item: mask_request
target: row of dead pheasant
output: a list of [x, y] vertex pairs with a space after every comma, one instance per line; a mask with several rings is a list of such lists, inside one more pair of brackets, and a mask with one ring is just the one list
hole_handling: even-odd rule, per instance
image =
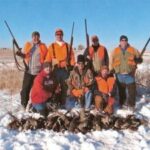
[[121, 130], [128, 129], [133, 130], [137, 130], [140, 125], [145, 124], [145, 121], [141, 120], [137, 118], [133, 115], [129, 115], [125, 118], [117, 116], [111, 115], [102, 115], [100, 114], [94, 115], [89, 112], [84, 113], [84, 118], [81, 114], [74, 116], [68, 115], [68, 112], [65, 114], [57, 112], [53, 112], [55, 113], [52, 113], [46, 118], [41, 117], [37, 119], [33, 118], [34, 117], [29, 117], [25, 119], [19, 119], [14, 116], [11, 114], [12, 118], [13, 116], [13, 121], [10, 123], [9, 123], [8, 127], [11, 129], [22, 131], [28, 130], [45, 129], [52, 130], [57, 132], [61, 132], [68, 131], [76, 133], [80, 132], [84, 133], [84, 134], [88, 132], [97, 130], [99, 131], [103, 129], [108, 129]]

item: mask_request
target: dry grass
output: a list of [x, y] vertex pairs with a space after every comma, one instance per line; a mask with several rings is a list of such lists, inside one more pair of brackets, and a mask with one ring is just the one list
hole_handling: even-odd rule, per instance
[[0, 49], [0, 58], [9, 58], [7, 57], [12, 58], [13, 58], [13, 54], [12, 50], [4, 50]]
[[[9, 66], [9, 63], [13, 63], [14, 61], [13, 54], [12, 50], [8, 49], [0, 49], [0, 62], [3, 64], [5, 64], [5, 67], [0, 69], [0, 90], [7, 90], [12, 93], [16, 93], [20, 91], [21, 90], [23, 75], [23, 73], [18, 71], [15, 67], [14, 69], [13, 66]], [[8, 64], [8, 68], [6, 67]]]
[[16, 93], [20, 91], [22, 83], [23, 75], [23, 73], [18, 71], [19, 70], [13, 69], [8, 69], [10, 70], [6, 69], [2, 69], [1, 71], [0, 69], [0, 90], [7, 90], [12, 93]]

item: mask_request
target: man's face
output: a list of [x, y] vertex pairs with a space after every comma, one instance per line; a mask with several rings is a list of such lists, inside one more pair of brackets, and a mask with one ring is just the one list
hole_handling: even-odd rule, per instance
[[99, 41], [97, 40], [93, 40], [92, 43], [93, 46], [98, 46], [99, 45]]
[[83, 70], [85, 65], [84, 64], [83, 62], [78, 62], [78, 68], [79, 70]]
[[103, 78], [107, 78], [109, 72], [108, 69], [104, 69], [101, 71], [101, 75]]
[[61, 41], [59, 42], [63, 41], [63, 34], [59, 33], [58, 33], [54, 36], [56, 37], [56, 41]]
[[48, 74], [51, 72], [51, 67], [46, 67], [45, 69], [44, 67], [44, 71], [47, 75]]
[[35, 36], [32, 36], [32, 40], [34, 44], [35, 44], [39, 43], [40, 39], [41, 38], [37, 35], [33, 35]]
[[122, 48], [126, 48], [128, 44], [128, 41], [126, 39], [122, 39], [120, 42], [121, 49]]

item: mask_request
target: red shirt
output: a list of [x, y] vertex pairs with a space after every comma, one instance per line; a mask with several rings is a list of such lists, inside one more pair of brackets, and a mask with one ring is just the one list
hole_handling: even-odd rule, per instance
[[43, 79], [48, 75], [43, 71], [41, 71], [36, 77], [34, 81], [33, 86], [31, 90], [31, 100], [33, 104], [39, 104], [45, 102], [48, 98], [52, 96], [52, 93], [45, 90], [44, 91], [43, 84]]

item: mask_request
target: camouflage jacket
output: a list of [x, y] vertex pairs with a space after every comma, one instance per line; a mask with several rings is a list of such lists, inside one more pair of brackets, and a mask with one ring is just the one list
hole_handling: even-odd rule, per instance
[[93, 74], [91, 70], [86, 68], [84, 69], [82, 74], [80, 74], [78, 68], [76, 67], [71, 71], [68, 81], [67, 79], [68, 89], [68, 95], [71, 95], [72, 90], [78, 90], [82, 89], [87, 88], [90, 90], [91, 89], [94, 82], [94, 78]]

